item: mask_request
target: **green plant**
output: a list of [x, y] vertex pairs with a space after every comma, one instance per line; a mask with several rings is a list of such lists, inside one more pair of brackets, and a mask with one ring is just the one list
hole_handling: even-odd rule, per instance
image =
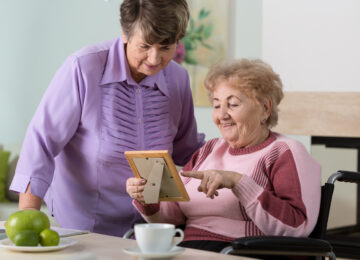
[[199, 12], [196, 22], [191, 16], [189, 22], [189, 26], [183, 39], [181, 40], [183, 43], [186, 51], [185, 54], [184, 62], [190, 64], [197, 64], [198, 62], [194, 56], [194, 52], [198, 47], [200, 45], [211, 50], [213, 47], [206, 43], [206, 39], [207, 39], [211, 36], [213, 29], [213, 23], [207, 22], [205, 18], [209, 16], [211, 11], [203, 8]]

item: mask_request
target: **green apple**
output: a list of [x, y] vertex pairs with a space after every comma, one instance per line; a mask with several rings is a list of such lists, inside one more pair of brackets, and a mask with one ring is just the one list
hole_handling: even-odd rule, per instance
[[38, 236], [42, 230], [50, 228], [50, 223], [49, 219], [46, 214], [38, 210], [32, 209], [26, 209], [24, 210], [18, 211], [14, 213], [10, 216], [6, 222], [6, 234], [10, 240], [14, 242], [14, 236], [18, 233], [22, 231], [28, 230], [36, 232]]

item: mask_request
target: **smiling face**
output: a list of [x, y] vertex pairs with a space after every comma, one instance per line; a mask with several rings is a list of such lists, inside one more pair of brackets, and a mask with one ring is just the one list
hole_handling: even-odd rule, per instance
[[223, 138], [234, 148], [243, 148], [257, 145], [265, 141], [269, 134], [269, 130], [266, 124], [262, 123], [262, 120], [269, 117], [271, 109], [271, 103], [269, 100], [262, 104], [257, 103], [238, 88], [233, 87], [230, 82], [224, 80], [218, 82], [214, 89], [212, 102], [213, 106], [213, 120], [219, 129]]
[[147, 76], [154, 75], [167, 66], [174, 56], [176, 49], [177, 44], [164, 45], [156, 44], [151, 45], [147, 43], [143, 40], [142, 34], [140, 30], [135, 30], [133, 34], [129, 40], [125, 35], [122, 36], [123, 40], [126, 45], [126, 53], [127, 59], [132, 76], [134, 80], [138, 83]]

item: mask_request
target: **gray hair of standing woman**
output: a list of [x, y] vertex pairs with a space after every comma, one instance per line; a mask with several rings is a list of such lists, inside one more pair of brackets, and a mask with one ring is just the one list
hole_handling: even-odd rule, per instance
[[246, 59], [232, 61], [215, 64], [208, 73], [205, 79], [205, 87], [207, 90], [209, 96], [210, 102], [212, 102], [214, 90], [218, 83], [225, 81], [231, 84], [235, 88], [239, 89], [255, 102], [260, 104], [265, 100], [270, 98], [272, 105], [271, 113], [265, 124], [270, 128], [276, 125], [278, 121], [278, 106], [284, 96], [282, 91], [283, 85], [279, 75], [273, 71], [270, 65], [258, 59], [251, 60]]
[[177, 43], [185, 34], [189, 19], [189, 9], [186, 0], [124, 0], [120, 8], [120, 22], [124, 34], [130, 39], [135, 30], [140, 30], [143, 34], [143, 39], [149, 44], [156, 44], [167, 45]]

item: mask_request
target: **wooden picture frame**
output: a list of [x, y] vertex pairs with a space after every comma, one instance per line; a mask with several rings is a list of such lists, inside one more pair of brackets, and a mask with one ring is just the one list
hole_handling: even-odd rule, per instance
[[145, 203], [149, 204], [152, 203], [156, 203], [160, 201], [189, 201], [190, 199], [182, 181], [178, 173], [175, 165], [168, 151], [166, 150], [154, 150], [150, 151], [125, 151], [124, 154], [127, 159], [132, 170], [136, 178], [143, 178], [147, 180], [143, 194], [144, 196]]

